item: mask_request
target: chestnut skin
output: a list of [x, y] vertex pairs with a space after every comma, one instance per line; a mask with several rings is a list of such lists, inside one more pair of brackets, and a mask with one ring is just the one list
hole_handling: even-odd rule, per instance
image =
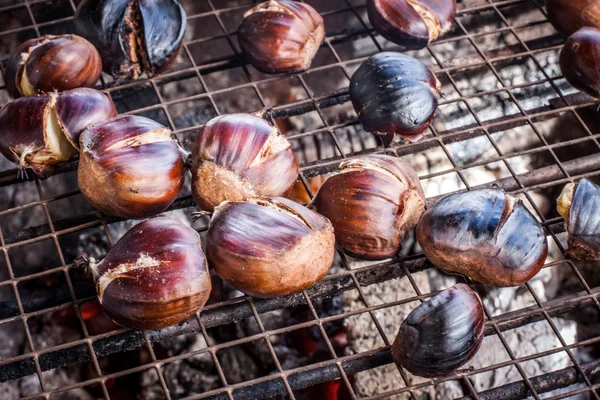
[[4, 77], [9, 94], [13, 97], [30, 96], [41, 93], [59, 92], [82, 87], [93, 87], [99, 79], [102, 72], [102, 64], [99, 53], [93, 45], [83, 38], [76, 35], [67, 34], [57, 36], [49, 35], [29, 40], [20, 45], [11, 55], [7, 62]]
[[598, 71], [598, 65], [600, 65], [600, 30], [595, 28], [590, 28], [586, 27], [579, 30], [568, 38], [560, 54], [559, 63], [562, 73], [571, 86], [596, 98], [600, 98], [600, 75]]
[[334, 228], [337, 244], [348, 254], [359, 259], [376, 260], [392, 257], [402, 248], [402, 242], [406, 233], [415, 226], [424, 210], [425, 196], [415, 171], [410, 165], [398, 158], [384, 155], [370, 155], [342, 162], [339, 173], [328, 178], [319, 190], [310, 207], [330, 220]]
[[192, 192], [195, 200], [204, 210], [211, 211], [223, 201], [240, 201], [250, 197], [273, 196], [287, 196], [293, 187], [298, 175], [298, 165], [290, 144], [276, 127], [257, 115], [251, 114], [231, 114], [214, 118], [202, 127], [195, 140], [192, 152]]
[[412, 311], [402, 323], [392, 347], [393, 360], [398, 367], [403, 367], [413, 374], [418, 376], [430, 378], [447, 376], [473, 358], [483, 341], [485, 324], [483, 306], [480, 298], [469, 286], [462, 284], [457, 284], [432, 297]]
[[104, 214], [125, 218], [146, 218], [161, 212], [173, 203], [181, 189], [184, 179], [184, 162], [181, 149], [171, 137], [171, 131], [158, 123], [142, 116], [121, 116], [96, 125], [84, 131], [80, 137], [80, 158], [78, 172], [78, 180], [81, 191], [86, 200]]
[[93, 275], [99, 299], [106, 314], [117, 324], [134, 329], [156, 329], [175, 324], [197, 313], [208, 299], [211, 289], [211, 280], [198, 233], [180, 222], [165, 217], [146, 220], [133, 227], [114, 245], [102, 261], [90, 260], [89, 267]]
[[440, 83], [432, 72], [422, 63], [413, 57], [399, 53], [391, 52], [382, 52], [368, 58], [357, 70], [352, 76], [350, 84], [350, 95], [354, 108], [363, 127], [369, 132], [381, 135], [385, 146], [389, 145], [395, 134], [413, 142], [422, 138], [424, 132], [431, 123], [438, 105], [438, 98], [440, 94]]
[[417, 240], [428, 259], [438, 268], [447, 273], [463, 275], [487, 285], [501, 287], [522, 285], [538, 273], [545, 261], [548, 251], [548, 246], [543, 228], [520, 200], [498, 189], [482, 189], [449, 195], [443, 198], [425, 212], [417, 225], [416, 232]]
[[288, 199], [278, 197], [264, 198], [251, 198], [242, 202], [224, 202], [216, 208], [208, 227], [206, 246], [207, 256], [210, 264], [226, 283], [248, 295], [263, 298], [276, 297], [304, 290], [326, 275], [333, 263], [335, 239], [331, 223], [324, 217]]
[[285, 0], [277, 1], [271, 0], [259, 4], [245, 13], [244, 18], [238, 30], [238, 38], [240, 46], [248, 62], [258, 70], [267, 74], [280, 73], [298, 72], [308, 69], [322, 42], [325, 34], [324, 23], [322, 18], [316, 10], [308, 4]]
[[369, 20], [374, 29], [385, 38], [398, 45], [404, 50], [422, 49], [428, 44], [451, 30], [455, 18], [457, 5], [455, 0], [367, 0], [367, 7]]
[[546, 0], [546, 7], [548, 15], [548, 19], [557, 31], [566, 36], [570, 35], [584, 27], [594, 27], [600, 29], [600, 5], [597, 0]]

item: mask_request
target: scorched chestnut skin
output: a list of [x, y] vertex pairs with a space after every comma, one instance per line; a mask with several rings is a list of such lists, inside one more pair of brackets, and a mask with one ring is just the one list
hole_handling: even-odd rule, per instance
[[592, 27], [600, 29], [600, 3], [596, 0], [546, 0], [546, 6], [549, 20], [556, 30], [565, 36], [569, 36], [583, 27]]
[[566, 80], [574, 87], [596, 98], [600, 98], [600, 74], [599, 70], [600, 60], [600, 30], [595, 28], [583, 28], [578, 31], [569, 37], [561, 51], [559, 61], [560, 68]]

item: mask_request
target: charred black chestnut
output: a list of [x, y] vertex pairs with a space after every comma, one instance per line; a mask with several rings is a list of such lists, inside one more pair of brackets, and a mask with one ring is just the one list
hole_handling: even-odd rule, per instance
[[569, 37], [562, 49], [559, 60], [561, 71], [568, 82], [574, 87], [596, 98], [600, 98], [600, 76], [598, 67], [600, 64], [600, 29], [586, 27], [579, 30]]
[[389, 52], [383, 52], [370, 57], [358, 69], [351, 78], [350, 87], [350, 94], [353, 105], [360, 122], [367, 131], [383, 136], [384, 144], [388, 145], [393, 139], [395, 134], [411, 141], [419, 140], [432, 121], [438, 105], [440, 83], [432, 72], [422, 63], [413, 57], [399, 53]]
[[491, 189], [483, 189], [449, 195], [443, 198], [425, 212], [417, 225], [416, 232], [418, 242], [428, 259], [437, 267], [447, 273], [464, 275], [482, 283], [494, 286], [518, 286], [528, 281], [542, 268], [548, 252], [548, 247], [543, 228], [521, 201], [499, 190]]
[[569, 36], [583, 27], [594, 27], [600, 29], [600, 3], [596, 0], [546, 0], [546, 6], [549, 20], [556, 30], [565, 36]]

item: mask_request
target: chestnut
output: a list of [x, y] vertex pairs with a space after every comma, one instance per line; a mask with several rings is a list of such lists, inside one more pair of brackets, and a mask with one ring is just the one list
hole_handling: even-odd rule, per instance
[[6, 104], [0, 111], [0, 152], [8, 159], [18, 164], [20, 169], [31, 168], [38, 177], [44, 177], [53, 171], [55, 167], [66, 162], [78, 153], [79, 145], [79, 137], [82, 131], [90, 125], [104, 121], [118, 114], [110, 98], [103, 93], [91, 88], [80, 88], [62, 92], [20, 98]]
[[211, 289], [211, 281], [198, 232], [177, 221], [163, 217], [146, 220], [134, 226], [114, 245], [102, 261], [90, 259], [89, 267], [93, 275], [99, 300], [106, 314], [117, 324], [134, 329], [156, 329], [177, 323], [197, 313], [208, 299]]
[[224, 200], [241, 201], [250, 197], [273, 196], [287, 196], [293, 187], [298, 175], [298, 165], [290, 144], [276, 127], [257, 115], [251, 114], [231, 114], [214, 118], [202, 127], [195, 140], [192, 152], [192, 192], [196, 201], [204, 210], [211, 211]]
[[440, 93], [440, 83], [428, 67], [413, 57], [399, 53], [391, 52], [382, 52], [368, 58], [357, 70], [352, 76], [350, 84], [350, 94], [351, 100], [360, 122], [367, 131], [383, 136], [382, 140], [386, 146], [393, 140], [394, 135], [398, 135], [412, 142], [419, 140], [432, 121], [438, 105], [438, 97]]
[[270, 0], [259, 4], [245, 13], [244, 18], [238, 29], [238, 38], [240, 47], [248, 62], [258, 70], [265, 73], [279, 73], [298, 72], [308, 69], [324, 38], [325, 32], [323, 19], [315, 9], [307, 4], [294, 1], [284, 0], [278, 1]]
[[566, 185], [557, 201], [557, 210], [564, 219], [568, 235], [568, 243], [567, 256], [575, 259], [584, 260], [600, 260], [600, 215], [598, 211], [600, 208], [600, 187], [584, 177], [578, 184], [571, 183]]
[[485, 322], [482, 302], [477, 293], [464, 284], [459, 284], [442, 291], [414, 309], [403, 322], [392, 346], [392, 354], [395, 364], [399, 367], [403, 367], [413, 374], [423, 377], [445, 377], [472, 359], [481, 345], [484, 335]]
[[574, 87], [596, 98], [600, 98], [600, 76], [598, 72], [598, 65], [600, 65], [600, 29], [586, 27], [579, 30], [568, 38], [560, 54], [559, 63], [562, 72], [566, 80]]
[[425, 212], [417, 225], [416, 232], [417, 240], [428, 259], [438, 268], [447, 273], [463, 275], [487, 285], [502, 287], [522, 285], [538, 273], [545, 261], [548, 251], [548, 246], [543, 228], [540, 224], [520, 200], [498, 189], [482, 189], [449, 195], [443, 198]]
[[393, 257], [401, 248], [404, 237], [416, 224], [424, 210], [425, 196], [415, 171], [410, 165], [398, 158], [384, 155], [370, 155], [345, 161], [341, 164], [339, 173], [328, 178], [320, 189], [309, 207], [328, 218], [333, 225], [337, 243], [347, 254], [362, 259], [375, 260]]
[[268, 298], [284, 295], [304, 290], [326, 275], [333, 262], [335, 240], [332, 225], [326, 218], [288, 199], [277, 197], [250, 198], [241, 202], [231, 202], [227, 201], [216, 207], [208, 228], [206, 246], [207, 256], [210, 264], [223, 280], [238, 290], [255, 297]]
[[367, 0], [367, 9], [369, 20], [375, 31], [385, 38], [398, 45], [404, 50], [419, 49], [426, 47], [428, 43], [449, 32], [452, 28], [457, 9], [456, 0]]
[[181, 189], [184, 179], [184, 163], [182, 150], [172, 138], [170, 130], [153, 120], [139, 116], [121, 116], [93, 126], [83, 132], [80, 137], [80, 158], [78, 170], [78, 180], [81, 191], [86, 200], [104, 214], [125, 218], [144, 218], [160, 213], [173, 203]]
[[116, 78], [136, 79], [145, 72], [150, 78], [165, 71], [175, 60], [182, 44], [186, 26], [186, 12], [176, 0], [84, 0], [79, 4], [75, 16], [75, 32], [87, 39], [99, 50], [102, 59], [104, 71]]
[[57, 36], [49, 35], [29, 40], [20, 45], [10, 56], [7, 62], [4, 77], [6, 84], [7, 90], [12, 97], [30, 96], [41, 93], [48, 93], [56, 91], [63, 91], [77, 88], [94, 86], [100, 77], [102, 70], [100, 55], [94, 46], [84, 38], [74, 35], [68, 34]]
[[549, 22], [553, 25], [555, 29], [565, 36], [569, 36], [583, 27], [594, 27], [600, 29], [600, 5], [597, 0], [546, 0], [546, 5]]

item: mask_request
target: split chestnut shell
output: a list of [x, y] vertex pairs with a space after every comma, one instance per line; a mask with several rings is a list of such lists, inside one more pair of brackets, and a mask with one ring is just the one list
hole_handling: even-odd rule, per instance
[[483, 189], [449, 195], [441, 199], [424, 213], [416, 228], [417, 240], [429, 260], [438, 268], [447, 273], [463, 275], [485, 284], [500, 287], [522, 285], [534, 276], [542, 268], [548, 252], [548, 246], [543, 228], [521, 201], [499, 190], [493, 189]]
[[483, 306], [479, 296], [465, 284], [458, 284], [439, 293], [414, 309], [402, 323], [392, 347], [392, 353], [394, 361], [398, 367], [403, 367], [413, 374], [424, 377], [442, 377], [448, 375], [466, 363], [475, 355], [483, 340], [485, 324]]
[[574, 87], [596, 98], [600, 98], [600, 76], [599, 72], [600, 58], [600, 29], [586, 27], [579, 30], [569, 37], [562, 49], [560, 55], [559, 62], [561, 70], [566, 80]]
[[548, 19], [554, 27], [558, 31], [565, 36], [569, 36], [583, 27], [594, 27], [600, 29], [600, 3], [596, 0], [546, 0], [546, 6], [548, 15]]
[[106, 314], [114, 321], [123, 326], [135, 329], [154, 329], [172, 325], [189, 317], [198, 312], [208, 299], [211, 289], [211, 280], [198, 233], [180, 222], [165, 218], [155, 218], [139, 223], [126, 233], [111, 249], [105, 258], [101, 261], [90, 260], [90, 268], [93, 274], [99, 299]]

